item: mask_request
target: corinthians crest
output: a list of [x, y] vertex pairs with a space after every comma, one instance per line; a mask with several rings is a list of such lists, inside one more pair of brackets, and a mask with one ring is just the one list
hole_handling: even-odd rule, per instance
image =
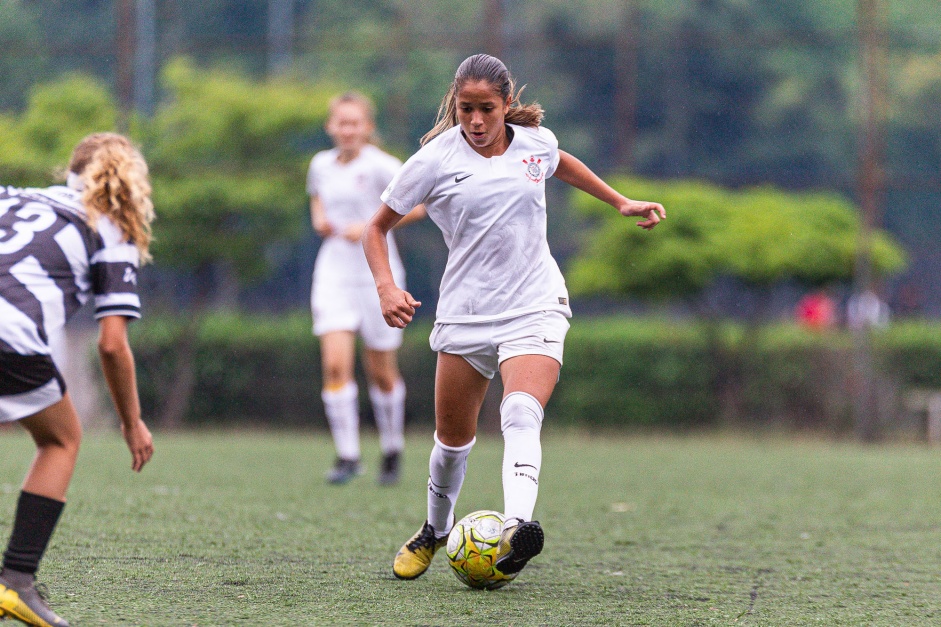
[[529, 160], [523, 159], [523, 163], [526, 164], [526, 177], [530, 180], [537, 183], [543, 179], [543, 172], [541, 166], [541, 159], [537, 159], [533, 156], [530, 156]]

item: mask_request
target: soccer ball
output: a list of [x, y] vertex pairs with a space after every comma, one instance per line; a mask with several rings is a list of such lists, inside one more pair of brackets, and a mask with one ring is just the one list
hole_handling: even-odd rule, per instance
[[501, 513], [494, 511], [482, 510], [471, 513], [456, 523], [448, 536], [446, 551], [450, 566], [458, 579], [471, 588], [492, 590], [502, 587], [514, 579], [518, 573], [505, 575], [493, 568], [505, 518]]

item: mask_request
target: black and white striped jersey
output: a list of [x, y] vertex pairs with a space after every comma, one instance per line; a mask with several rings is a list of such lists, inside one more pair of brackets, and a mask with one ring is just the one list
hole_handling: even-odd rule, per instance
[[0, 186], [0, 351], [29, 355], [50, 353], [49, 339], [59, 333], [66, 321], [93, 295], [96, 319], [112, 315], [140, 318], [140, 303], [137, 288], [139, 253], [135, 245], [124, 241], [120, 229], [104, 216], [99, 219], [96, 232], [87, 223], [79, 192], [63, 186], [23, 189]]

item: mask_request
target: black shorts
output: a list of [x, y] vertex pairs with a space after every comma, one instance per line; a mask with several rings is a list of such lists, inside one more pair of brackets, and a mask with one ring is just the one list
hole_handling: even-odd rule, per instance
[[[0, 422], [16, 420], [40, 411], [60, 399], [66, 390], [65, 382], [51, 357], [47, 355], [23, 355], [7, 352], [0, 352]], [[48, 385], [55, 380], [56, 385]]]

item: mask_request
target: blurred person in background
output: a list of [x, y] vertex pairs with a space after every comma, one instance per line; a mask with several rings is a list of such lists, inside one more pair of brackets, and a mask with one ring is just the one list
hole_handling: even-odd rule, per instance
[[[378, 479], [380, 484], [395, 484], [399, 478], [401, 457], [404, 446], [405, 386], [398, 369], [397, 350], [402, 342], [402, 330], [385, 325], [374, 285], [360, 241], [366, 222], [374, 212], [382, 192], [402, 165], [400, 161], [374, 145], [375, 125], [373, 103], [357, 92], [349, 92], [332, 99], [325, 128], [335, 147], [315, 154], [310, 164], [307, 180], [312, 226], [323, 241], [318, 253], [313, 273], [311, 300], [314, 333], [320, 340], [323, 378], [322, 399], [336, 450], [335, 464], [326, 477], [331, 484], [343, 484], [362, 473], [359, 430], [359, 392], [354, 375], [356, 333], [364, 342], [363, 363], [369, 387], [369, 394], [378, 431], [382, 456]], [[404, 284], [406, 274], [391, 234], [387, 238], [392, 270], [398, 282]], [[411, 221], [421, 218], [423, 210], [419, 210]]]
[[367, 225], [363, 242], [388, 325], [404, 329], [420, 304], [400, 286], [392, 265], [385, 235], [420, 203], [444, 235], [449, 252], [442, 282], [431, 346], [438, 354], [435, 387], [436, 430], [429, 465], [426, 522], [395, 556], [392, 573], [400, 579], [416, 579], [426, 571], [436, 551], [444, 545], [455, 520], [454, 509], [466, 472], [467, 458], [475, 442], [478, 415], [491, 379], [499, 370], [505, 388], [500, 410], [504, 440], [503, 479], [505, 520], [496, 554], [495, 568], [505, 575], [517, 573], [543, 548], [544, 534], [539, 522], [533, 521], [542, 457], [540, 433], [545, 407], [560, 376], [564, 341], [571, 313], [565, 281], [548, 248], [545, 179], [553, 175], [613, 206], [621, 215], [642, 217], [637, 226], [652, 230], [666, 214], [658, 203], [630, 200], [610, 187], [576, 158], [560, 150], [554, 134], [541, 125], [544, 110], [537, 104], [521, 105], [514, 82], [502, 60], [481, 53], [462, 61], [439, 109], [438, 123], [424, 136], [422, 148], [406, 162], [382, 196], [383, 203]]
[[859, 293], [852, 294], [847, 302], [847, 325], [850, 329], [859, 330], [871, 327], [880, 328], [888, 326], [890, 319], [890, 311], [888, 306], [871, 288]]
[[127, 335], [128, 321], [141, 317], [136, 275], [140, 264], [149, 260], [150, 224], [154, 217], [147, 165], [138, 150], [123, 136], [105, 132], [85, 137], [74, 150], [68, 169], [67, 185], [38, 189], [0, 188], [0, 422], [18, 421], [31, 435], [38, 450], [20, 492], [11, 535], [0, 574], [0, 617], [12, 617], [31, 625], [68, 625], [51, 610], [35, 584], [35, 574], [62, 512], [77, 459], [81, 437], [80, 420], [51, 354], [50, 340], [61, 336], [63, 325], [87, 301], [92, 298], [99, 331], [98, 347], [102, 368], [120, 419], [123, 435], [132, 457], [131, 469], [139, 472], [153, 455], [152, 437], [141, 417], [133, 358]]
[[795, 310], [795, 316], [801, 325], [811, 330], [818, 331], [834, 327], [837, 321], [837, 305], [826, 289], [822, 289], [806, 294], [798, 303]]

